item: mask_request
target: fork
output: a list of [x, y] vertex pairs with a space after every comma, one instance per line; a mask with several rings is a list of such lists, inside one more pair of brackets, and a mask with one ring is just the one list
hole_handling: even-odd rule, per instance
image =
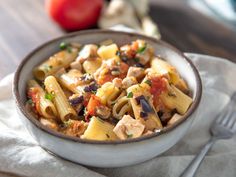
[[222, 112], [218, 115], [216, 119], [211, 126], [210, 133], [211, 133], [211, 137], [209, 141], [207, 143], [195, 157], [191, 162], [189, 165], [180, 176], [181, 177], [194, 177], [198, 168], [206, 155], [216, 141], [222, 139], [227, 139], [232, 138], [232, 137], [236, 132], [236, 115], [234, 115], [235, 111], [236, 101], [236, 92], [234, 92], [231, 97], [230, 101], [229, 102], [224, 108]]

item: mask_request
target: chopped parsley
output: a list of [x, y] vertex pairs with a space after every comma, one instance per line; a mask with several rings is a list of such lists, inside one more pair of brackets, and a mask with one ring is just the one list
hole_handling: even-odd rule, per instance
[[51, 101], [54, 99], [55, 95], [52, 91], [51, 93], [46, 93], [45, 95], [45, 99], [47, 99]]
[[127, 138], [132, 138], [133, 136], [133, 134], [127, 134]]
[[34, 106], [34, 103], [31, 98], [27, 100], [27, 104], [31, 105], [29, 106]]
[[64, 42], [61, 42], [59, 46], [61, 50], [63, 50], [67, 48], [68, 46], [68, 44]]
[[70, 119], [68, 121], [64, 121], [64, 125], [67, 127], [71, 125], [73, 121]]
[[130, 92], [127, 94], [127, 98], [132, 98], [133, 96], [133, 94], [134, 93]]
[[72, 52], [72, 48], [68, 43], [62, 42], [61, 42], [59, 46], [61, 50], [65, 50], [66, 48], [67, 52], [71, 53]]
[[116, 54], [117, 56], [121, 56], [121, 52], [118, 50], [117, 49]]
[[53, 68], [51, 65], [44, 64], [43, 66], [45, 71], [48, 72]]
[[134, 58], [134, 61], [138, 63], [140, 60], [139, 58]]
[[70, 53], [72, 52], [72, 49], [69, 45], [67, 48], [67, 52]]
[[138, 54], [139, 52], [139, 54], [144, 52], [147, 47], [147, 44], [145, 42], [144, 46], [140, 47], [137, 51]]
[[149, 85], [150, 87], [151, 85], [152, 84], [150, 80], [146, 80], [145, 83]]

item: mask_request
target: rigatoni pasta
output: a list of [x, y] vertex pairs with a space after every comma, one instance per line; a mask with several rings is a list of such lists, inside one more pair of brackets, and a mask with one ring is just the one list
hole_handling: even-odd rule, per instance
[[46, 77], [44, 82], [46, 90], [53, 95], [54, 98], [53, 99], [54, 102], [58, 111], [61, 121], [66, 121], [76, 116], [76, 112], [75, 111], [69, 103], [64, 93], [59, 84], [54, 76], [50, 76]]
[[67, 68], [74, 59], [75, 61], [75, 59], [77, 55], [77, 51], [79, 51], [75, 48], [71, 48], [70, 51], [66, 50], [61, 51], [52, 56], [47, 60], [34, 69], [34, 76], [39, 80], [44, 80], [46, 76], [52, 75], [53, 74], [60, 69], [64, 67], [65, 68]]
[[144, 136], [172, 125], [182, 119], [183, 115], [187, 112], [193, 101], [189, 94], [190, 92], [187, 84], [177, 71], [176, 68], [159, 56], [155, 56], [153, 48], [146, 41], [138, 39], [130, 44], [119, 46], [113, 43], [99, 45], [93, 44], [81, 45], [75, 48], [73, 44], [64, 44], [62, 49], [40, 65], [35, 67], [33, 71], [35, 79], [29, 80], [27, 90], [28, 96], [27, 107], [43, 125], [54, 130], [70, 136], [78, 137], [84, 139], [101, 140], [105, 141], [122, 140]]

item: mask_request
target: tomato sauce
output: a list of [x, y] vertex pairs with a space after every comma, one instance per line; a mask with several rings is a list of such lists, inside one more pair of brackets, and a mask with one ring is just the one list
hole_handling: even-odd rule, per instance
[[157, 106], [159, 103], [159, 95], [163, 92], [167, 90], [167, 83], [166, 78], [160, 77], [153, 77], [149, 80], [151, 80], [151, 87], [150, 91], [151, 93], [154, 97], [154, 106]]

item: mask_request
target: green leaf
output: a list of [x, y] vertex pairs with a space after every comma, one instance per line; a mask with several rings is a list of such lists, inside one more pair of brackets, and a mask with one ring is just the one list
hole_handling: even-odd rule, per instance
[[59, 46], [61, 50], [63, 50], [67, 48], [68, 46], [68, 44], [64, 42], [61, 42]]
[[68, 47], [66, 48], [68, 53], [71, 53], [72, 52], [72, 48], [70, 46], [66, 46]]
[[140, 60], [139, 58], [134, 58], [134, 61], [138, 63]]
[[44, 64], [43, 66], [45, 71], [48, 72], [52, 69], [52, 66], [50, 65]]
[[127, 98], [132, 98], [133, 96], [133, 94], [134, 93], [130, 92], [127, 94]]
[[146, 80], [145, 83], [149, 85], [150, 87], [151, 85], [152, 84], [150, 80]]
[[118, 50], [117, 49], [116, 54], [117, 56], [121, 56], [121, 52]]
[[127, 138], [132, 138], [133, 136], [133, 134], [127, 134]]
[[27, 100], [27, 104], [31, 105], [29, 106], [34, 106], [34, 103], [31, 98]]
[[51, 101], [54, 99], [55, 95], [52, 93], [46, 93], [45, 95], [45, 99], [47, 99]]
[[140, 47], [137, 51], [137, 53], [143, 53], [147, 47], [147, 44], [145, 42], [144, 46]]

